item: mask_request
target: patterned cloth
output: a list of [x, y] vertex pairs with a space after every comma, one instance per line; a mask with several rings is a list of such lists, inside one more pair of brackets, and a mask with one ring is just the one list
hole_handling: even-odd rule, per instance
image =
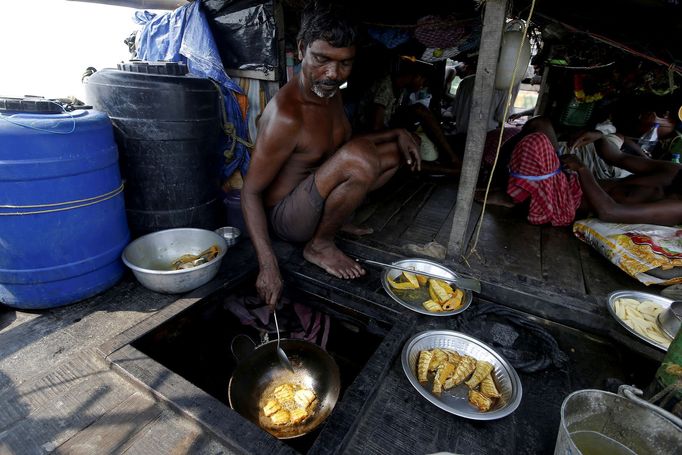
[[528, 221], [535, 225], [550, 223], [554, 226], [568, 226], [574, 221], [575, 213], [581, 202], [582, 191], [576, 174], [568, 175], [562, 172], [557, 172], [560, 168], [560, 163], [557, 155], [549, 139], [542, 133], [532, 133], [522, 139], [515, 147], [509, 165], [510, 176], [508, 181], [507, 192], [516, 204], [530, 198]]

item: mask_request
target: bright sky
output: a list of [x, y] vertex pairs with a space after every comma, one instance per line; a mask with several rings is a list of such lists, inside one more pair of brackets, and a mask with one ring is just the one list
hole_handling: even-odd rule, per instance
[[117, 62], [131, 58], [127, 46], [122, 41], [140, 27], [132, 19], [135, 9], [126, 7], [61, 0], [0, 0], [0, 15], [2, 22], [0, 45], [0, 97], [21, 97], [25, 95], [38, 95], [51, 98], [73, 96], [85, 101], [81, 77], [87, 67], [92, 66], [99, 70], [106, 67], [116, 67]]

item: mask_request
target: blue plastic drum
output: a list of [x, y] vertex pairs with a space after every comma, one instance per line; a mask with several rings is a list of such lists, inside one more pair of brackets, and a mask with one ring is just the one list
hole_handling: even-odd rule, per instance
[[43, 100], [0, 99], [0, 303], [18, 309], [43, 309], [65, 305], [90, 297], [114, 285], [122, 276], [124, 268], [119, 256], [131, 238], [126, 222], [122, 184], [118, 164], [118, 156], [111, 123], [106, 114], [90, 110], [76, 110], [68, 112], [54, 102]]

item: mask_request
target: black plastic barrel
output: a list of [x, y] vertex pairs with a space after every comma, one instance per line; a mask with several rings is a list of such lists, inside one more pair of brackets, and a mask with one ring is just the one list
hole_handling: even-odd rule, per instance
[[95, 73], [85, 81], [86, 100], [97, 109], [107, 113], [115, 127], [116, 140], [119, 146], [121, 171], [126, 185], [126, 209], [130, 229], [134, 237], [159, 230], [182, 227], [213, 229], [219, 226], [224, 213], [221, 201], [219, 182], [221, 155], [217, 147], [220, 130], [220, 91], [209, 79], [188, 75], [184, 64], [161, 62], [133, 62], [118, 65], [118, 69], [104, 69]]

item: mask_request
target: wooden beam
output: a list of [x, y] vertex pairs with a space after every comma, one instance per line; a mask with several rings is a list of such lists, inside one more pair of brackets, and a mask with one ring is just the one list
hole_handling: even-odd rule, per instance
[[485, 14], [483, 26], [473, 93], [473, 99], [467, 133], [464, 157], [453, 221], [447, 249], [447, 258], [459, 260], [465, 252], [466, 247], [464, 240], [471, 212], [475, 188], [483, 153], [489, 115], [494, 88], [494, 83], [501, 39], [505, 21], [506, 0], [486, 0], [485, 5]]

